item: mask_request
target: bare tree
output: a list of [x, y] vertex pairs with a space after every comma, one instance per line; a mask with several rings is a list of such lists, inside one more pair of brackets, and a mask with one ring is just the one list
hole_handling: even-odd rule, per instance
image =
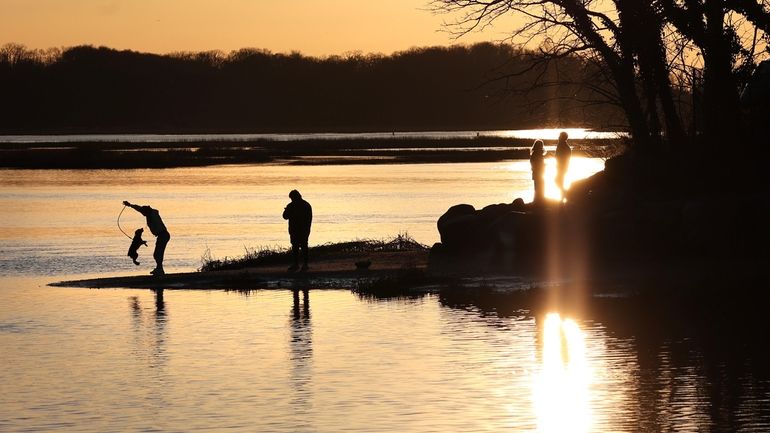
[[[739, 124], [738, 92], [740, 81], [737, 75], [738, 57], [744, 56], [743, 67], [754, 67], [757, 39], [766, 42], [770, 19], [768, 0], [456, 0], [434, 0], [432, 4], [436, 11], [452, 14], [457, 18], [450, 25], [457, 36], [490, 26], [502, 16], [515, 15], [519, 18], [518, 25], [510, 31], [510, 40], [523, 45], [538, 44], [545, 58], [580, 56], [598, 64], [604, 69], [614, 86], [614, 92], [624, 111], [637, 148], [659, 150], [665, 136], [668, 143], [680, 144], [687, 141], [680, 113], [681, 102], [676, 96], [685, 80], [674, 73], [698, 68], [697, 63], [703, 61], [703, 88], [704, 136], [715, 142], [724, 137], [725, 131], [732, 133]], [[749, 43], [738, 35], [738, 28], [753, 28], [753, 42]], [[740, 27], [730, 20], [736, 16], [743, 18]]]

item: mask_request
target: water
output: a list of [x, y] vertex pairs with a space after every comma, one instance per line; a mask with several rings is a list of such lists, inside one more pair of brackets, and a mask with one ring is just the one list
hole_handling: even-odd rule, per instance
[[[224, 166], [151, 170], [0, 170], [0, 275], [51, 275], [100, 272], [109, 273], [145, 273], [152, 269], [151, 251], [154, 239], [147, 231], [144, 236], [150, 243], [150, 248], [139, 248], [141, 267], [135, 267], [125, 255], [130, 242], [118, 229], [117, 220], [124, 200], [158, 208], [172, 237], [167, 250], [166, 271], [191, 271], [200, 267], [202, 256], [208, 249], [215, 258], [242, 256], [246, 247], [273, 246], [288, 247], [287, 226], [281, 215], [291, 189], [296, 187], [313, 206], [314, 220], [310, 241], [311, 245], [365, 238], [388, 238], [405, 231], [422, 243], [430, 245], [439, 240], [435, 221], [451, 206], [463, 202], [479, 207], [494, 203], [509, 203], [519, 196], [531, 201], [533, 192], [528, 161], [510, 161], [498, 163], [314, 166]], [[604, 167], [600, 159], [574, 158], [571, 165], [573, 178], [589, 176]], [[145, 224], [143, 216], [128, 208], [120, 217], [122, 230], [130, 234]]]
[[[425, 244], [437, 240], [434, 221], [448, 206], [464, 201], [479, 206], [532, 195], [527, 164], [515, 161], [502, 163], [388, 166], [254, 167], [113, 171], [0, 171], [0, 431], [126, 432], [131, 431], [339, 432], [524, 431], [559, 432], [770, 431], [770, 361], [761, 349], [765, 330], [743, 327], [739, 319], [722, 335], [703, 330], [704, 320], [687, 317], [677, 327], [645, 316], [622, 299], [610, 300], [580, 317], [524, 309], [501, 297], [494, 304], [433, 294], [413, 299], [363, 299], [346, 289], [308, 291], [202, 291], [96, 290], [47, 287], [46, 283], [72, 277], [145, 273], [151, 264], [134, 267], [124, 255], [129, 243], [114, 226], [121, 200], [157, 205], [173, 236], [167, 252], [174, 269], [192, 270], [206, 245], [221, 255], [237, 255], [245, 244], [286, 244], [285, 223], [279, 218], [290, 186], [299, 188], [314, 206], [316, 216], [311, 243], [365, 237], [385, 237], [405, 229]], [[601, 160], [575, 160], [575, 178], [601, 168]], [[128, 230], [144, 224], [139, 215], [124, 214], [122, 224]]]

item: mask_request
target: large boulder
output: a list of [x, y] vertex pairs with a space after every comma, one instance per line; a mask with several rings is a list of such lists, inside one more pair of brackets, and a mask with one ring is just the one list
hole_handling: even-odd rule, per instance
[[439, 218], [437, 224], [441, 239], [441, 243], [434, 245], [431, 250], [430, 261], [431, 267], [440, 267], [446, 269], [466, 270], [470, 269], [483, 270], [510, 269], [524, 253], [540, 243], [542, 223], [538, 216], [527, 210], [527, 206], [520, 198], [509, 204], [493, 204], [478, 210], [467, 204], [453, 206]]
[[467, 204], [461, 204], [450, 207], [437, 221], [437, 226], [440, 236], [442, 244], [451, 248], [470, 244], [474, 243], [473, 233], [477, 227], [478, 221], [475, 208]]

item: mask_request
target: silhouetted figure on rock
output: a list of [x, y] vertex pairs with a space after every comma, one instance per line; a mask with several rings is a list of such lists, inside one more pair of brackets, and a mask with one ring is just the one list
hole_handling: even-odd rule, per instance
[[283, 218], [288, 220], [290, 239], [292, 246], [292, 250], [293, 264], [289, 267], [288, 271], [293, 272], [299, 269], [299, 250], [302, 249], [302, 256], [303, 264], [300, 270], [304, 271], [308, 269], [308, 240], [311, 228], [312, 220], [312, 208], [310, 204], [302, 198], [301, 194], [296, 190], [292, 190], [289, 194], [291, 201], [284, 210], [283, 214]]
[[558, 139], [557, 147], [555, 152], [557, 172], [555, 181], [560, 190], [563, 198], [565, 189], [564, 184], [565, 177], [568, 170], [570, 160], [572, 151], [567, 142], [568, 136], [567, 132], [561, 132]]
[[534, 182], [534, 197], [533, 202], [537, 204], [543, 203], [545, 196], [544, 173], [545, 169], [544, 152], [544, 146], [543, 141], [538, 139], [534, 141], [531, 151], [530, 161], [532, 173], [532, 178]]
[[148, 206], [141, 206], [129, 203], [128, 201], [123, 201], [124, 205], [132, 208], [146, 217], [146, 223], [152, 234], [157, 237], [153, 254], [156, 264], [156, 268], [149, 272], [154, 275], [164, 275], [163, 262], [166, 246], [170, 239], [170, 235], [160, 216], [159, 211]]

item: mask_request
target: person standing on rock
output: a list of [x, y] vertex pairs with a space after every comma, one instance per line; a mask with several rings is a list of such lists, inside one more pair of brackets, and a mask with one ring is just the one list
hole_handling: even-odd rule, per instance
[[544, 155], [544, 145], [543, 141], [538, 139], [534, 141], [531, 151], [530, 161], [532, 173], [532, 178], [534, 182], [534, 197], [533, 202], [539, 204], [543, 202], [545, 198], [544, 175], [545, 168]]
[[565, 177], [568, 170], [570, 160], [572, 151], [567, 142], [568, 136], [567, 132], [561, 132], [558, 139], [558, 142], [555, 153], [557, 170], [555, 181], [561, 192], [563, 198], [565, 190], [564, 185]]
[[[305, 271], [308, 269], [308, 240], [311, 228], [312, 220], [312, 208], [310, 204], [302, 198], [301, 194], [297, 190], [293, 190], [288, 194], [291, 201], [285, 208], [283, 214], [283, 218], [288, 220], [288, 227], [292, 249], [293, 264], [287, 269], [290, 273], [298, 270]], [[299, 254], [301, 248], [303, 264], [299, 269]]]
[[157, 237], [153, 256], [156, 262], [156, 268], [149, 273], [155, 275], [164, 275], [163, 263], [166, 246], [170, 239], [170, 235], [160, 216], [159, 211], [148, 206], [141, 206], [129, 203], [128, 201], [123, 201], [123, 205], [132, 208], [146, 217], [146, 224], [152, 234]]

